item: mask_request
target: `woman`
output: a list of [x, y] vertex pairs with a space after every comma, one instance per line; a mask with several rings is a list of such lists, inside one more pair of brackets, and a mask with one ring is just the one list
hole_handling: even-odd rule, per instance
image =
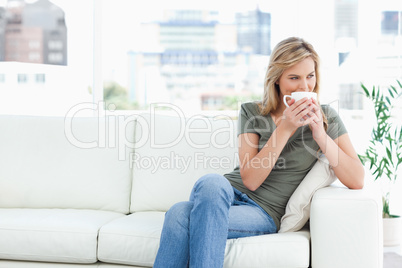
[[302, 39], [293, 37], [284, 40], [275, 47], [271, 56], [265, 79], [263, 100], [259, 103], [251, 102], [242, 105], [239, 118], [239, 155], [240, 165], [232, 172], [223, 176], [216, 174], [209, 174], [200, 178], [194, 186], [189, 201], [177, 203], [166, 213], [160, 244], [154, 267], [223, 267], [226, 239], [274, 233], [280, 229], [280, 219], [284, 215], [286, 205], [291, 195], [315, 163], [319, 154], [325, 154], [336, 175], [343, 184], [352, 189], [362, 189], [364, 179], [364, 171], [341, 120], [334, 110], [327, 106], [321, 107], [317, 100], [304, 98], [297, 101], [290, 99], [286, 108], [283, 97], [297, 91], [316, 92], [318, 96], [320, 88], [319, 58], [313, 47]]

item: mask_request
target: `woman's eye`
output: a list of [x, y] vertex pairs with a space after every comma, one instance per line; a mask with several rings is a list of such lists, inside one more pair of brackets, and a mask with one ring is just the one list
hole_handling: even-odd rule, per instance
[[310, 78], [314, 77], [314, 74], [312, 74], [307, 77]]
[[298, 79], [298, 77], [292, 77], [289, 79], [294, 80]]

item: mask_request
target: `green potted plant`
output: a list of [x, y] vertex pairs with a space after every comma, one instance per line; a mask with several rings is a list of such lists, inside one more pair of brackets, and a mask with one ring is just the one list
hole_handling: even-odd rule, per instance
[[402, 126], [400, 122], [396, 122], [393, 114], [396, 101], [402, 96], [402, 86], [401, 82], [397, 80], [399, 88], [391, 85], [386, 90], [382, 90], [378, 87], [373, 86], [372, 90], [368, 90], [362, 83], [361, 86], [366, 97], [370, 99], [374, 106], [375, 115], [376, 119], [376, 123], [372, 130], [369, 145], [365, 152], [358, 156], [363, 164], [368, 164], [375, 181], [380, 180], [383, 188], [383, 213], [384, 235], [384, 246], [394, 246], [400, 244], [400, 239], [401, 217], [390, 213], [390, 192], [391, 188], [395, 183], [398, 177], [398, 170], [399, 166], [402, 162]]

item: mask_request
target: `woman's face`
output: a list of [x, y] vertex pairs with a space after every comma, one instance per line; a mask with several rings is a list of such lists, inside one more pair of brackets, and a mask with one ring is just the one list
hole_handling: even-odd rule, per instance
[[284, 72], [277, 83], [280, 89], [280, 99], [282, 99], [284, 95], [289, 95], [293, 92], [299, 91], [303, 91], [310, 92], [314, 90], [316, 83], [315, 68], [315, 64], [312, 58], [309, 57], [287, 69]]

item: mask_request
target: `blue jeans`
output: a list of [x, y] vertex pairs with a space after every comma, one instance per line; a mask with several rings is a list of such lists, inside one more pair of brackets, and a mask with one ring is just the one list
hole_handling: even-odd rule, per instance
[[160, 240], [160, 245], [153, 268], [173, 268], [188, 267], [197, 268], [201, 267], [212, 268], [218, 268], [223, 267], [224, 256], [227, 239], [244, 237], [275, 233], [277, 229], [273, 220], [266, 212], [245, 194], [232, 187], [226, 178], [217, 174], [209, 174], [200, 178], [194, 186], [190, 196], [190, 201], [181, 202], [172, 206], [166, 214]]

